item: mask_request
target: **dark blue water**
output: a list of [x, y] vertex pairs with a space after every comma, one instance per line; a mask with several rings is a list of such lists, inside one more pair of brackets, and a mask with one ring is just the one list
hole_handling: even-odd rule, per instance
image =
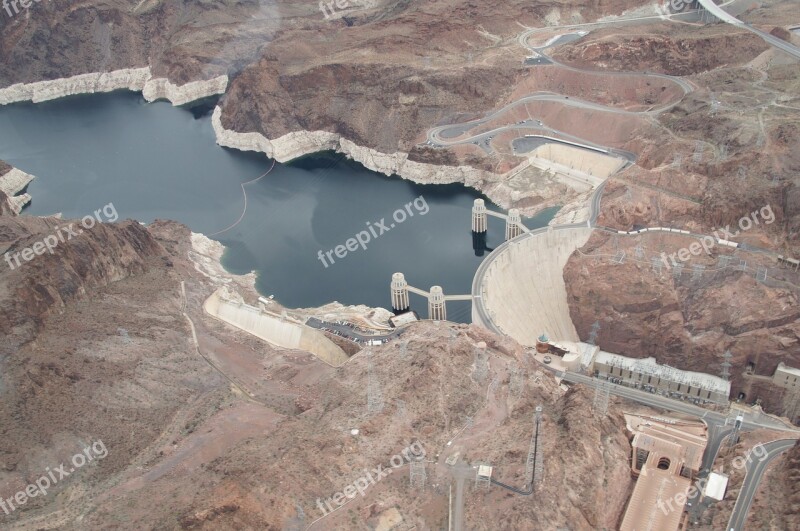
[[[247, 212], [238, 226], [215, 237], [228, 248], [222, 262], [233, 273], [257, 272], [257, 289], [290, 307], [313, 307], [332, 302], [389, 307], [389, 284], [392, 272], [404, 272], [409, 283], [423, 289], [439, 284], [447, 294], [469, 294], [473, 275], [481, 259], [473, 252], [470, 226], [472, 201], [483, 195], [461, 185], [417, 185], [401, 179], [377, 174], [336, 154], [324, 153], [287, 164], [278, 164], [266, 177], [247, 186]], [[0, 158], [38, 178], [28, 188], [34, 199], [24, 214], [45, 215], [60, 212], [67, 218], [79, 218], [112, 202], [120, 218], [150, 222], [158, 218], [179, 220], [195, 231], [209, 235], [232, 225], [241, 215], [244, 203], [241, 185], [267, 172], [273, 162], [261, 154], [238, 152], [217, 147], [208, 115], [197, 118], [189, 111], [163, 102], [148, 104], [137, 94], [121, 93], [73, 97], [39, 104], [19, 104], [0, 108]], [[366, 249], [351, 242], [344, 259], [336, 256], [335, 249], [364, 230], [370, 234]], [[462, 322], [469, 322], [469, 303], [448, 303], [448, 318]], [[504, 222], [490, 218], [489, 249], [499, 244], [504, 236]], [[525, 223], [531, 228], [544, 225], [555, 213], [553, 208]], [[424, 317], [427, 313], [426, 300], [412, 295], [412, 306]], [[400, 208], [407, 218], [399, 224], [392, 216]], [[319, 251], [332, 253], [324, 265], [319, 258]], [[388, 230], [379, 234], [381, 219]], [[499, 209], [487, 201], [488, 208]]]

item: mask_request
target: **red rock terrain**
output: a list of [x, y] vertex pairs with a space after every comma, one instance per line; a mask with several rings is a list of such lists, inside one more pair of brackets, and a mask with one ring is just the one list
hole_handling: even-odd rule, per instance
[[[346, 528], [356, 521], [373, 521], [386, 508], [397, 507], [406, 523], [436, 527], [447, 517], [449, 470], [443, 459], [458, 451], [462, 459], [491, 461], [499, 478], [515, 486], [523, 483], [535, 405], [544, 407], [541, 442], [546, 458], [543, 484], [533, 499], [494, 489], [477, 493], [468, 479], [466, 522], [500, 518], [498, 525], [524, 529], [531, 521], [583, 529], [614, 526], [621, 516], [630, 485], [627, 457], [630, 451], [620, 411], [613, 406], [609, 417], [599, 418], [591, 413], [591, 395], [584, 390], [562, 391], [514, 342], [473, 327], [419, 323], [402, 336], [409, 346], [404, 357], [395, 343], [376, 348], [373, 369], [385, 404], [382, 413], [367, 414], [368, 361], [363, 353], [336, 371], [305, 353], [274, 349], [203, 315], [200, 304], [217, 286], [189, 261], [189, 230], [174, 223], [157, 222], [147, 227], [132, 222], [100, 226], [13, 270], [0, 273], [0, 306], [4, 312], [0, 418], [0, 494], [8, 497], [91, 442], [102, 440], [109, 455], [63, 479], [47, 497], [38, 497], [3, 519], [4, 524], [66, 529], [111, 527], [192, 529], [281, 528], [322, 517], [315, 502], [339, 492], [366, 468], [382, 464], [415, 440], [427, 451], [428, 486], [423, 494], [409, 490], [407, 465], [325, 521], [321, 528]], [[53, 219], [0, 216], [2, 242], [24, 245], [51, 232]], [[486, 374], [474, 373], [476, 342], [488, 344]], [[196, 351], [184, 307], [196, 330], [200, 348]]]
[[[539, 374], [517, 344], [473, 327], [416, 325], [407, 333], [408, 352], [403, 359], [392, 344], [375, 349], [374, 378], [380, 383], [384, 410], [367, 415], [368, 362], [362, 355], [336, 371], [303, 352], [276, 349], [204, 316], [200, 305], [217, 285], [191, 262], [189, 229], [167, 221], [144, 227], [130, 221], [100, 226], [13, 271], [0, 268], [0, 496], [10, 496], [93, 440], [103, 440], [109, 455], [1, 520], [3, 526], [33, 529], [135, 528], [236, 529], [304, 528], [321, 515], [314, 500], [329, 497], [412, 442], [421, 441], [427, 452], [428, 487], [421, 494], [408, 489], [408, 468], [403, 468], [317, 525], [321, 530], [373, 526], [394, 507], [409, 527], [440, 528], [446, 525], [450, 477], [445, 458], [457, 451], [470, 462], [489, 461], [502, 481], [521, 487], [535, 405], [544, 406], [545, 482], [530, 499], [501, 490], [467, 490], [466, 521], [470, 529], [617, 528], [631, 488], [628, 444], [618, 406], [604, 419], [591, 414], [592, 394], [580, 388], [564, 392], [547, 374]], [[677, 100], [676, 90], [638, 76], [622, 79], [521, 64], [525, 53], [515, 41], [523, 26], [538, 27], [557, 8], [564, 20], [587, 21], [642, 5], [631, 1], [594, 1], [578, 8], [569, 3], [412, 2], [388, 5], [325, 22], [315, 3], [228, 4], [167, 1], [84, 3], [57, 0], [33, 5], [24, 16], [0, 19], [0, 85], [146, 65], [177, 83], [229, 73], [232, 83], [222, 100], [224, 125], [273, 137], [303, 129], [334, 131], [361, 145], [438, 164], [507, 167], [474, 152], [433, 150], [416, 146], [430, 126], [481, 116], [533, 90], [549, 90], [634, 110]], [[669, 225], [706, 233], [770, 204], [776, 222], [750, 230], [740, 241], [798, 257], [800, 141], [800, 76], [796, 64], [775, 56], [758, 38], [723, 26], [653, 25], [597, 31], [557, 52], [563, 62], [596, 70], [646, 70], [686, 76], [698, 88], [660, 117], [604, 120], [587, 112], [552, 111], [553, 125], [637, 153], [637, 165], [606, 184], [598, 224], [616, 229]], [[674, 366], [716, 373], [724, 350], [732, 350], [733, 388], [777, 411], [783, 399], [763, 380], [742, 374], [752, 362], [757, 376], [770, 375], [780, 360], [800, 367], [799, 278], [763, 257], [746, 255], [750, 268], [768, 267], [771, 281], [759, 284], [748, 271], [724, 271], [691, 280], [691, 261], [680, 278], [653, 271], [651, 259], [689, 244], [678, 236], [623, 239], [597, 233], [564, 269], [572, 316], [582, 339], [596, 320], [602, 322], [598, 342], [604, 349], [635, 357], [653, 356]], [[39, 241], [65, 221], [11, 216], [0, 209], [0, 251], [20, 249]], [[786, 496], [776, 511], [778, 523], [793, 526], [793, 451], [773, 486]], [[770, 29], [785, 22], [788, 2], [747, 16]], [[476, 376], [474, 342], [488, 343], [488, 375]], [[696, 262], [711, 268], [720, 259], [718, 251]], [[620, 266], [608, 260], [621, 248], [629, 259]], [[637, 243], [645, 247], [643, 260], [635, 261]]]
[[761, 486], [754, 499], [752, 512], [747, 521], [747, 525], [759, 529], [765, 528], [778, 529], [797, 529], [800, 525], [800, 445], [796, 445], [773, 462], [767, 472]]

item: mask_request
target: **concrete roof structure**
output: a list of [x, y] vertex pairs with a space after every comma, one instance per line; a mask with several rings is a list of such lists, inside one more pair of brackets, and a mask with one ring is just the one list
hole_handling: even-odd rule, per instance
[[722, 500], [725, 494], [728, 482], [728, 476], [723, 474], [719, 474], [713, 471], [709, 476], [707, 484], [703, 495], [718, 501]]
[[[635, 453], [640, 449], [648, 452], [646, 461], [642, 467], [620, 527], [621, 531], [674, 531], [678, 529], [684, 516], [683, 510], [687, 494], [691, 486], [691, 471], [698, 471], [702, 465], [702, 458], [707, 442], [707, 428], [702, 423], [626, 414], [627, 428], [635, 433], [632, 445]], [[680, 474], [689, 470], [688, 477]]]
[[620, 528], [621, 531], [666, 531], [678, 529], [683, 513], [683, 506], [678, 507], [675, 499], [680, 494], [685, 494], [690, 487], [691, 483], [689, 479], [655, 467], [650, 467], [648, 463], [644, 468], [635, 486]]
[[655, 421], [646, 421], [633, 428], [636, 432], [632, 446], [654, 452], [662, 456], [667, 456], [680, 461], [689, 469], [697, 471], [702, 465], [702, 458], [707, 442], [704, 425], [695, 423], [690, 424], [668, 425]]
[[780, 362], [777, 369], [778, 371], [794, 375], [800, 377], [800, 369], [795, 368], [785, 365], [785, 363], [784, 362]]
[[665, 365], [661, 365], [656, 362], [655, 358], [651, 357], [641, 359], [633, 358], [607, 352], [601, 350], [595, 357], [595, 362], [643, 374], [655, 376], [661, 379], [683, 384], [713, 392], [730, 395], [730, 382], [718, 377], [704, 373], [682, 370]]
[[390, 321], [395, 327], [399, 327], [419, 320], [418, 315], [413, 311], [407, 311], [394, 316], [390, 317]]

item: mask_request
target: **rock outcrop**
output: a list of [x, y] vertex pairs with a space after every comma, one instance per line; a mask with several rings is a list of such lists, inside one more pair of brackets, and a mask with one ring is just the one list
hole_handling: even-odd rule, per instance
[[0, 191], [4, 196], [0, 203], [0, 212], [12, 214], [19, 214], [23, 207], [31, 202], [31, 196], [27, 193], [20, 194], [34, 178], [34, 176], [0, 162]]
[[158, 99], [167, 99], [174, 105], [181, 105], [203, 98], [224, 93], [228, 82], [228, 76], [219, 76], [209, 80], [190, 82], [179, 86], [172, 83], [167, 78], [153, 78], [149, 67], [124, 69], [109, 72], [88, 73], [64, 78], [28, 83], [18, 83], [0, 90], [0, 105], [28, 101], [36, 103], [73, 95], [121, 90], [141, 91], [147, 101], [154, 101]]
[[99, 223], [90, 229], [80, 229], [77, 237], [66, 238], [55, 246], [52, 253], [39, 253], [30, 261], [14, 260], [15, 254], [42, 244], [44, 238], [58, 233], [57, 227], [64, 227], [69, 221], [49, 217], [45, 218], [25, 216], [0, 216], [0, 246], [4, 259], [0, 264], [0, 356], [13, 353], [23, 344], [35, 338], [46, 317], [66, 306], [69, 302], [81, 299], [103, 286], [147, 271], [150, 260], [164, 255], [164, 250], [141, 223], [130, 221], [113, 224]]
[[344, 154], [371, 170], [388, 175], [398, 175], [403, 178], [420, 184], [446, 184], [456, 182], [461, 182], [468, 186], [478, 187], [482, 180], [501, 180], [502, 176], [468, 166], [442, 166], [411, 161], [405, 152], [383, 153], [370, 148], [357, 145], [338, 134], [325, 131], [307, 131], [291, 132], [271, 140], [257, 132], [240, 133], [226, 128], [221, 123], [222, 108], [216, 107], [212, 116], [212, 124], [219, 145], [240, 150], [261, 152], [280, 162], [286, 162], [316, 152], [333, 150]]

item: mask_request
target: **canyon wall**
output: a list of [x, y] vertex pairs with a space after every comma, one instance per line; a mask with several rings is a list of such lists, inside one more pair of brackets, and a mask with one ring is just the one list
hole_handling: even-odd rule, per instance
[[0, 241], [4, 259], [0, 264], [0, 357], [13, 353], [23, 344], [35, 338], [47, 317], [60, 312], [72, 301], [83, 299], [96, 290], [120, 280], [140, 275], [160, 264], [165, 251], [145, 227], [134, 221], [115, 223], [99, 223], [90, 229], [84, 229], [78, 237], [66, 239], [53, 247], [53, 252], [39, 253], [30, 261], [14, 259], [15, 255], [41, 244], [45, 237], [56, 235], [58, 226], [64, 226], [66, 221], [50, 217], [14, 216], [0, 216]]
[[307, 131], [291, 132], [271, 140], [260, 133], [254, 132], [241, 133], [225, 128], [221, 122], [222, 108], [216, 107], [212, 116], [212, 124], [219, 145], [240, 150], [261, 152], [280, 162], [286, 162], [299, 157], [317, 152], [333, 150], [344, 154], [371, 170], [388, 175], [398, 175], [403, 178], [421, 184], [446, 184], [458, 182], [477, 188], [483, 180], [488, 178], [497, 179], [496, 174], [466, 166], [442, 166], [417, 162], [408, 159], [408, 154], [403, 152], [383, 153], [370, 148], [359, 146], [338, 134], [325, 131]]
[[153, 78], [149, 67], [124, 69], [114, 71], [82, 74], [65, 78], [28, 83], [18, 83], [0, 90], [0, 105], [26, 101], [37, 103], [73, 95], [121, 90], [141, 91], [146, 100], [151, 102], [160, 99], [167, 99], [174, 105], [181, 105], [203, 98], [224, 93], [228, 83], [228, 77], [223, 75], [206, 81], [194, 81], [179, 86], [172, 83], [167, 78]]

